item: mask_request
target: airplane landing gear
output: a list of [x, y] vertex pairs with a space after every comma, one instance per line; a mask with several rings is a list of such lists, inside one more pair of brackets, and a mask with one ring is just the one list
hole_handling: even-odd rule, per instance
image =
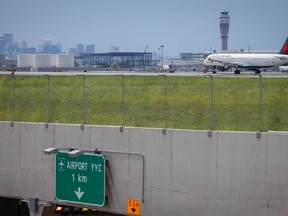
[[217, 73], [216, 70], [216, 66], [213, 67], [213, 72], [211, 73], [216, 74]]
[[234, 72], [234, 74], [240, 74], [240, 70], [238, 69], [237, 68]]

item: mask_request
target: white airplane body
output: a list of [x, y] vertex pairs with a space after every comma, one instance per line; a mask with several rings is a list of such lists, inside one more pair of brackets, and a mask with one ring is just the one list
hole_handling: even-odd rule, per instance
[[167, 65], [163, 65], [163, 69], [165, 72], [174, 73], [176, 70], [175, 66], [172, 64], [165, 64]]
[[284, 72], [288, 72], [288, 66], [279, 66], [279, 70]]
[[229, 54], [212, 54], [207, 57], [204, 61], [204, 65], [208, 67], [212, 67], [214, 69], [213, 72], [217, 69], [224, 71], [230, 68], [236, 68], [235, 74], [239, 74], [240, 72], [239, 68], [246, 68], [255, 71], [255, 73], [261, 73], [260, 68], [263, 68], [279, 66], [288, 63], [288, 37], [282, 47], [282, 48], [278, 54], [251, 54], [253, 53], [243, 54], [245, 53], [237, 54], [233, 53]]

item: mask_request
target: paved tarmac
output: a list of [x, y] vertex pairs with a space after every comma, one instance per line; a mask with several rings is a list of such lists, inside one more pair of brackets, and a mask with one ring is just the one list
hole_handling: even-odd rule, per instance
[[[232, 72], [219, 72], [215, 74], [211, 72], [203, 73], [205, 72], [195, 71], [175, 71], [174, 73], [160, 72], [155, 72], [147, 71], [149, 72], [143, 71], [90, 71], [86, 72], [78, 71], [51, 72], [47, 71], [30, 72], [24, 71], [16, 71], [15, 70], [14, 75], [19, 76], [26, 76], [24, 75], [33, 76], [48, 76], [46, 75], [53, 76], [72, 76], [95, 75], [105, 75], [120, 76], [124, 75], [124, 76], [128, 75], [137, 76], [189, 76], [209, 76], [240, 77], [257, 77], [261, 76], [259, 74], [255, 74], [253, 71], [249, 71], [241, 72], [241, 74], [236, 75]], [[279, 77], [288, 78], [288, 73], [286, 72], [280, 72], [275, 71], [277, 72], [261, 72], [262, 77]], [[0, 75], [12, 75], [12, 72], [6, 71], [0, 71]]]

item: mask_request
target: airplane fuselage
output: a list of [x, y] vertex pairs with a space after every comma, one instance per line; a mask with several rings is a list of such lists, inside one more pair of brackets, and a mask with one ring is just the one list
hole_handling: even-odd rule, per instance
[[241, 53], [240, 54], [236, 53], [211, 54], [204, 61], [204, 65], [207, 67], [213, 67], [213, 74], [217, 68], [223, 71], [227, 70], [231, 67], [237, 69], [233, 72], [238, 75], [240, 72], [239, 68], [246, 68], [250, 70], [254, 70], [256, 74], [257, 73], [261, 73], [260, 68], [264, 68], [271, 67], [280, 66], [288, 63], [288, 38], [287, 38], [278, 54], [272, 54], [268, 53], [264, 54]]
[[218, 65], [225, 66], [239, 68], [261, 68], [279, 66], [288, 63], [288, 57], [287, 55], [277, 54], [210, 54], [204, 61], [204, 65], [209, 66], [220, 66]]

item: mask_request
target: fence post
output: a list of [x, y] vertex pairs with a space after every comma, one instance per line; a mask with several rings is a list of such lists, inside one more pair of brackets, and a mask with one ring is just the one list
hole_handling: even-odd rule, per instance
[[214, 120], [213, 105], [213, 77], [214, 76], [210, 75], [210, 131], [208, 133], [209, 138], [211, 135], [212, 137], [212, 132], [214, 129]]
[[83, 127], [86, 123], [86, 77], [87, 76], [83, 75], [83, 124], [82, 129]]
[[16, 84], [15, 75], [12, 75], [13, 79], [13, 102], [12, 107], [13, 111], [13, 115], [12, 119], [13, 117], [11, 124], [12, 128], [14, 125], [15, 120], [16, 122]]
[[262, 126], [262, 105], [263, 107], [262, 100], [262, 90], [263, 86], [262, 79], [262, 75], [260, 75], [260, 87], [259, 85], [260, 91], [260, 99], [259, 104], [260, 102], [259, 107], [260, 105], [259, 110], [259, 132], [257, 134], [257, 138], [261, 138], [261, 133], [263, 129]]
[[164, 75], [165, 85], [165, 127], [166, 128], [162, 129], [162, 134], [166, 134], [166, 131], [168, 127], [168, 109], [167, 94], [168, 96], [167, 87], [167, 75]]
[[122, 73], [122, 126], [120, 128], [120, 132], [124, 132], [123, 131], [125, 124], [125, 89], [124, 80], [124, 76]]
[[47, 79], [47, 121], [46, 128], [48, 128], [48, 124], [50, 123], [51, 107], [50, 94], [50, 77], [48, 74]]

